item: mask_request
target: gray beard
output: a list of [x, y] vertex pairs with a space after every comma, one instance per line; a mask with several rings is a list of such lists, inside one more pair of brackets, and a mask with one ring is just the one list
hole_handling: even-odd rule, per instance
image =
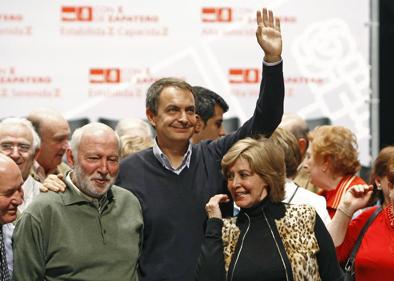
[[77, 181], [79, 185], [78, 187], [82, 192], [91, 197], [98, 198], [102, 197], [112, 186], [114, 184], [115, 180], [116, 177], [113, 177], [102, 192], [96, 192], [95, 189], [90, 182], [89, 178], [90, 177], [85, 175], [83, 171], [77, 163], [74, 167], [74, 171]]

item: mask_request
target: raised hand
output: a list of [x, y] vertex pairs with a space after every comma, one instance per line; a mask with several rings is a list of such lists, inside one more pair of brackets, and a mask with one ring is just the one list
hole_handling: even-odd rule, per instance
[[219, 207], [219, 203], [228, 202], [229, 200], [228, 196], [225, 194], [219, 194], [210, 198], [209, 202], [206, 204], [205, 209], [209, 218], [222, 218], [222, 215]]
[[281, 60], [282, 46], [282, 40], [280, 28], [280, 21], [278, 17], [274, 18], [273, 13], [270, 9], [269, 11], [265, 8], [261, 11], [257, 11], [257, 24], [258, 26], [256, 32], [257, 41], [263, 50], [265, 54], [264, 60], [267, 62], [277, 62]]

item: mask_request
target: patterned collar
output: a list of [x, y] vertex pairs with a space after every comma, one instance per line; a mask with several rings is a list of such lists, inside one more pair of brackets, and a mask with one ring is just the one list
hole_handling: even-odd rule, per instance
[[155, 138], [153, 147], [153, 151], [154, 155], [157, 159], [163, 166], [166, 169], [178, 175], [182, 172], [185, 167], [189, 168], [191, 159], [192, 151], [192, 145], [190, 141], [189, 140], [189, 145], [187, 150], [183, 157], [183, 160], [181, 165], [177, 168], [173, 168], [168, 158], [162, 151], [159, 146], [157, 142], [157, 139]]

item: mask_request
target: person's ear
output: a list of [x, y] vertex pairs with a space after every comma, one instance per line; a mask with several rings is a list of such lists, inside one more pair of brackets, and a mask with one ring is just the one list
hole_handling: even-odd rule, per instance
[[37, 160], [40, 153], [40, 149], [39, 148], [35, 150], [33, 158], [35, 159], [33, 160]]
[[147, 119], [151, 125], [152, 126], [155, 128], [156, 128], [156, 124], [155, 119], [156, 115], [153, 113], [151, 109], [147, 108], [146, 109], [146, 115]]
[[324, 159], [321, 166], [322, 171], [325, 173], [329, 170], [330, 166], [330, 159], [328, 158], [326, 159]]
[[196, 121], [194, 129], [194, 133], [197, 134], [203, 129], [203, 123], [199, 115], [197, 113], [196, 116]]
[[299, 146], [302, 157], [304, 157], [305, 154], [308, 147], [308, 141], [305, 139], [304, 138], [300, 138], [299, 140], [298, 138], [298, 146]]
[[73, 167], [75, 162], [74, 155], [73, 155], [71, 150], [69, 147], [66, 151], [66, 155], [67, 163], [72, 167]]

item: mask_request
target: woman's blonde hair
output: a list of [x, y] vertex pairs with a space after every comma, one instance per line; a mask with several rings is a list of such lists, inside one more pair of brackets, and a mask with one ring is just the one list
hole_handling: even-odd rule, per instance
[[251, 171], [259, 175], [268, 185], [268, 198], [273, 202], [281, 202], [284, 198], [285, 192], [284, 188], [285, 182], [285, 167], [283, 150], [271, 140], [264, 138], [257, 140], [250, 138], [246, 138], [241, 140], [240, 140], [233, 145], [224, 156], [221, 162], [222, 168], [222, 172], [226, 178], [228, 177], [229, 169], [233, 166], [237, 159], [241, 158], [247, 161], [249, 164]]
[[144, 121], [139, 119], [131, 118], [120, 120], [117, 125], [115, 130], [118, 134], [120, 138], [121, 146], [121, 157], [123, 158], [129, 155], [153, 146], [153, 140], [151, 130], [149, 125]]
[[312, 150], [314, 158], [323, 160], [325, 161], [329, 159], [331, 164], [330, 168], [333, 173], [339, 175], [353, 175], [359, 171], [361, 167], [361, 165], [358, 159], [358, 147], [356, 137], [349, 129], [341, 126], [327, 125], [315, 128], [310, 134], [309, 137], [312, 143]]

